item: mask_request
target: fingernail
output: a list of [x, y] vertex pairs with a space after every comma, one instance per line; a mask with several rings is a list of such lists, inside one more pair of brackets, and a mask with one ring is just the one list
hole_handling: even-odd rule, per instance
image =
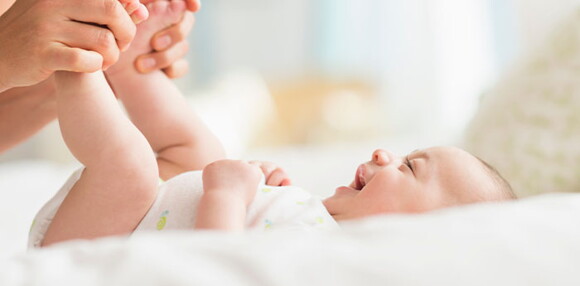
[[141, 16], [136, 13], [132, 13], [134, 14], [131, 14], [131, 18], [134, 24], [138, 24], [140, 23], [144, 20]]
[[151, 58], [147, 58], [140, 60], [140, 64], [143, 69], [145, 70], [149, 70], [153, 69], [156, 63], [155, 59]]
[[156, 42], [157, 50], [162, 50], [166, 48], [170, 45], [172, 41], [170, 36], [169, 35], [165, 35], [156, 39]]

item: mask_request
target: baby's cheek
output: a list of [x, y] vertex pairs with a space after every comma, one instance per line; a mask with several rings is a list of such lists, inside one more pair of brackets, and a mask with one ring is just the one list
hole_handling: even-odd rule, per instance
[[373, 177], [371, 182], [374, 186], [376, 188], [385, 191], [389, 191], [389, 189], [393, 187], [392, 186], [397, 184], [401, 179], [401, 177], [397, 172], [393, 171], [391, 172], [379, 172]]

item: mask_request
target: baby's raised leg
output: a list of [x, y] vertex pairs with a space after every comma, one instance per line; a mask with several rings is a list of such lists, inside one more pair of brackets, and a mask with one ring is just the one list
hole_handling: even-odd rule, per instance
[[166, 180], [183, 172], [194, 170], [201, 170], [205, 165], [225, 157], [225, 152], [219, 140], [194, 112], [177, 87], [159, 70], [146, 74], [139, 74], [133, 64], [138, 56], [151, 51], [151, 39], [155, 33], [180, 21], [186, 10], [186, 3], [181, 0], [155, 1], [146, 5], [150, 13], [149, 18], [138, 25], [137, 34], [128, 51], [122, 53], [120, 61], [106, 71], [106, 75], [118, 98], [123, 102], [124, 106], [133, 122], [146, 137], [157, 155], [160, 177]]
[[[182, 0], [174, 0], [170, 1], [153, 1], [146, 6], [140, 5], [148, 12], [146, 21], [140, 22], [137, 26], [137, 30], [134, 38], [128, 50], [123, 52], [117, 63], [107, 70], [106, 75], [109, 77], [119, 74], [132, 73], [139, 74], [135, 68], [134, 63], [137, 57], [152, 52], [151, 40], [156, 33], [177, 23], [182, 19], [186, 11], [186, 3]], [[140, 14], [138, 10], [131, 15]], [[136, 1], [134, 0], [122, 0], [125, 1]], [[129, 8], [132, 4], [127, 4]]]
[[155, 199], [158, 181], [158, 172], [154, 154], [145, 138], [122, 112], [102, 73], [86, 74], [59, 72], [55, 75], [58, 91], [57, 98], [59, 123], [64, 140], [72, 153], [85, 167], [81, 177], [72, 188], [58, 210], [45, 236], [43, 245], [74, 239], [89, 239], [107, 236], [128, 234], [134, 230], [152, 204]]
[[[88, 239], [106, 236], [127, 234], [133, 231], [154, 201], [156, 195], [158, 176], [157, 166], [154, 155], [146, 139], [122, 112], [102, 72], [87, 74], [64, 72], [56, 72], [55, 77], [57, 85], [57, 109], [62, 135], [71, 152], [86, 168], [61, 205], [45, 235], [43, 245], [74, 239]], [[142, 13], [143, 6], [137, 0], [120, 0], [136, 22], [143, 20], [147, 15]]]
[[43, 245], [74, 239], [89, 239], [107, 236], [128, 234], [132, 232], [146, 213], [155, 199], [158, 181], [158, 172], [155, 156], [145, 138], [122, 112], [102, 73], [84, 74], [64, 72], [58, 72], [55, 76], [58, 89], [57, 100], [59, 121], [63, 137], [71, 152], [85, 167], [81, 177], [72, 188], [58, 210], [45, 236]]

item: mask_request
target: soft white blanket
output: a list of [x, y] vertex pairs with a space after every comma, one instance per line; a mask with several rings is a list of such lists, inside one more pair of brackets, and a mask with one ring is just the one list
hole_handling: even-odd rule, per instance
[[344, 225], [342, 230], [324, 233], [284, 232], [237, 234], [190, 232], [175, 232], [162, 235], [140, 234], [129, 239], [112, 238], [89, 242], [72, 242], [41, 250], [37, 250], [0, 262], [0, 285], [280, 285], [580, 285], [580, 194], [562, 194], [537, 197], [511, 203], [477, 205], [444, 210], [428, 214], [411, 216], [382, 216]]

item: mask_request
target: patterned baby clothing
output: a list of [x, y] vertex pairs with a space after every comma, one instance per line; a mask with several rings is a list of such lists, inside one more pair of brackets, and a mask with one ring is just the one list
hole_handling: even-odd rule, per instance
[[[330, 230], [339, 228], [338, 224], [327, 211], [323, 204], [321, 199], [298, 187], [294, 186], [273, 187], [265, 185], [263, 177], [254, 199], [248, 208], [245, 225], [247, 230], [256, 231], [279, 230], [291, 231], [295, 230], [304, 231]], [[151, 231], [178, 230], [193, 229], [197, 207], [203, 191], [202, 171], [191, 171], [179, 175], [165, 182], [160, 183], [157, 198], [134, 232]], [[29, 235], [29, 247], [39, 247], [50, 224], [59, 207], [68, 193], [81, 176], [83, 168], [74, 173], [54, 197], [40, 210], [36, 216]]]

